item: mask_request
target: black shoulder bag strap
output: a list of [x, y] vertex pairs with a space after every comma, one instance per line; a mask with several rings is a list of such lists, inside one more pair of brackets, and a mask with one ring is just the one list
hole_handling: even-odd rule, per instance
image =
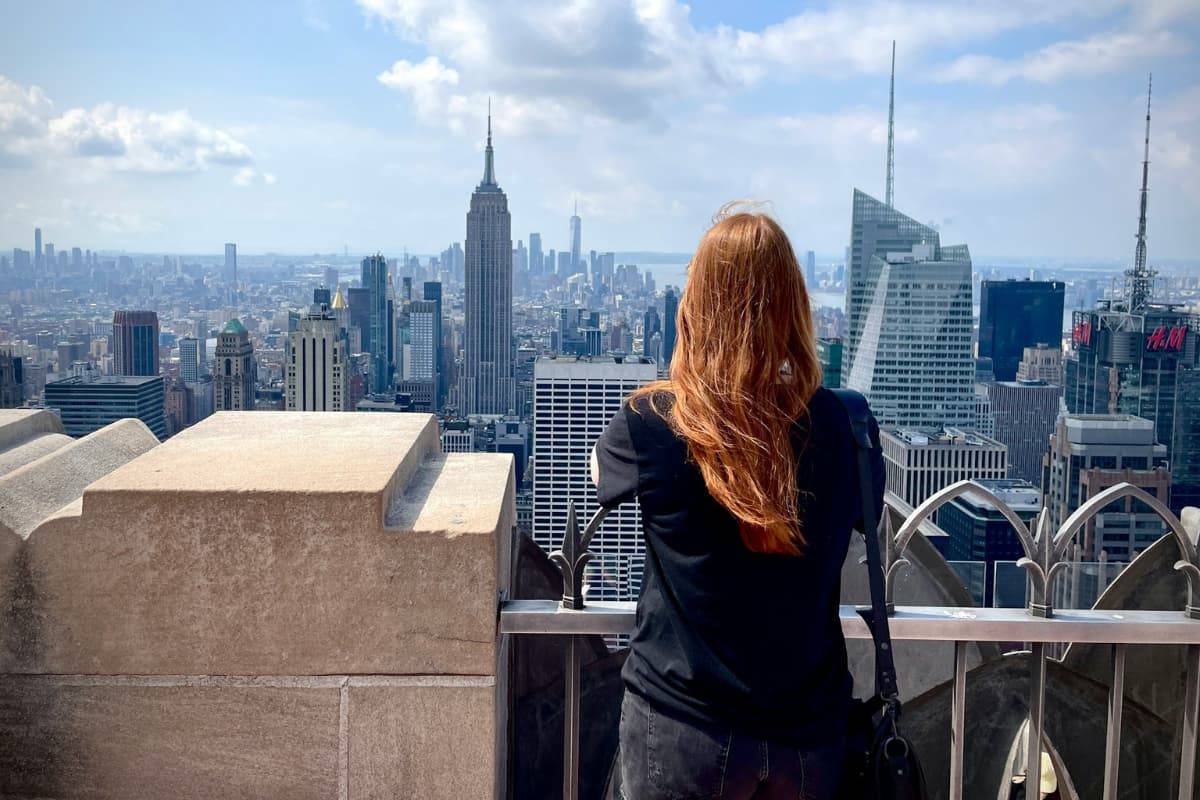
[[870, 425], [871, 413], [866, 398], [859, 392], [848, 389], [835, 389], [834, 393], [847, 411], [856, 447], [863, 520], [861, 530], [864, 540], [871, 599], [871, 607], [857, 609], [872, 634], [875, 652], [876, 694], [890, 706], [898, 701], [898, 692], [886, 602], [885, 582], [879, 547], [878, 532], [875, 522], [878, 518], [875, 506], [875, 490], [871, 462], [871, 453], [875, 446], [870, 437]]

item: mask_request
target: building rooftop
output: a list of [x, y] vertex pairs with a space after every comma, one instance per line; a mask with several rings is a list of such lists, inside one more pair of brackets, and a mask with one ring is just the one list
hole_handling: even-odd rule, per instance
[[247, 330], [238, 318], [231, 318], [222, 329], [222, 333], [233, 334], [238, 334], [247, 333]]
[[146, 376], [112, 375], [101, 375], [91, 372], [83, 375], [67, 376], [47, 383], [47, 387], [67, 385], [93, 384], [97, 385], [140, 386], [150, 383], [162, 381], [162, 375]]
[[[978, 478], [970, 481], [989, 490], [1001, 500], [1019, 514], [1026, 513], [1034, 514], [1042, 508], [1041, 490], [1030, 482], [1022, 479], [990, 479]], [[968, 491], [960, 499], [979, 508], [989, 510], [995, 509], [995, 504], [981, 494]]]
[[922, 447], [1005, 447], [1002, 442], [979, 432], [951, 427], [938, 430], [906, 428], [892, 428], [884, 429], [881, 434], [898, 440], [909, 446]]

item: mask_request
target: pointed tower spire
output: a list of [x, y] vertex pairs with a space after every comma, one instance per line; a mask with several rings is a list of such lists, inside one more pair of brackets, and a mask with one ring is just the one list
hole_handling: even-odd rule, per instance
[[488, 103], [487, 126], [487, 142], [485, 150], [485, 166], [482, 185], [489, 186], [495, 186], [496, 182], [494, 172], [494, 155], [492, 143], [491, 116], [491, 105], [489, 96]]
[[1146, 237], [1148, 190], [1149, 144], [1150, 134], [1152, 79], [1151, 73], [1148, 85], [1142, 184], [1140, 192], [1140, 210], [1133, 268], [1126, 272], [1126, 298], [1130, 311], [1136, 311], [1142, 308], [1151, 297], [1155, 272], [1147, 266]]
[[885, 202], [888, 207], [893, 207], [894, 161], [894, 105], [895, 61], [895, 43], [893, 39], [892, 46], [891, 75], [890, 82], [887, 151], [887, 166], [885, 196]]

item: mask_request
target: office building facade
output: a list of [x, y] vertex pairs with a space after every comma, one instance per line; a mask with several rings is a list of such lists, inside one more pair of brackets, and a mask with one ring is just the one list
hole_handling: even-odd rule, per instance
[[940, 244], [939, 234], [930, 227], [921, 224], [884, 203], [855, 188], [852, 200], [851, 243], [847, 249], [846, 282], [846, 317], [845, 356], [848, 369], [853, 366], [868, 311], [875, 301], [880, 265], [873, 263], [876, 257], [882, 258], [889, 252], [910, 252], [915, 245], [926, 243], [936, 246]]
[[[142, 376], [159, 375], [159, 322], [157, 313], [153, 311], [130, 311], [120, 310], [113, 313], [113, 367], [115, 375]], [[60, 373], [65, 371], [60, 364]]]
[[346, 335], [335, 316], [325, 306], [316, 306], [300, 320], [297, 331], [290, 334], [286, 370], [285, 411], [351, 411], [349, 391], [349, 373], [350, 363]]
[[66, 433], [74, 437], [85, 436], [121, 419], [134, 418], [141, 420], [160, 440], [166, 438], [168, 434], [165, 412], [165, 394], [164, 379], [160, 376], [99, 376], [95, 370], [87, 370], [82, 374], [47, 383], [44, 392], [45, 405], [58, 411]]
[[[590, 456], [592, 447], [631, 390], [656, 379], [656, 365], [642, 359], [615, 360], [610, 358], [585, 359], [563, 358], [539, 360], [534, 367], [533, 465], [533, 539], [547, 552], [560, 547], [569, 505], [573, 500], [581, 527], [598, 508], [590, 474]], [[640, 512], [635, 502], [619, 507], [606, 518], [590, 548], [595, 555], [588, 568], [589, 598], [612, 600], [635, 600], [639, 594], [644, 556]]]
[[15, 408], [21, 406], [24, 400], [24, 370], [22, 357], [13, 355], [11, 351], [5, 350], [0, 350], [0, 408]]
[[1014, 381], [1025, 350], [1040, 343], [1058, 344], [1062, 338], [1065, 283], [1058, 281], [1007, 280], [1001, 281], [983, 280], [980, 286], [979, 357], [992, 358], [995, 381]]
[[1040, 343], [1032, 347], [1026, 347], [1023, 352], [1022, 358], [1018, 366], [1016, 380], [1039, 381], [1062, 386], [1064, 382], [1063, 375], [1063, 361], [1061, 345]]
[[1023, 479], [1040, 486], [1043, 458], [1048, 448], [1061, 402], [1062, 387], [1042, 381], [1019, 381], [1001, 381], [990, 385], [989, 390], [995, 438], [1007, 446], [1010, 477]]
[[[1015, 562], [1026, 555], [1017, 534], [1008, 520], [990, 499], [979, 493], [968, 492], [955, 498], [940, 508], [937, 513], [937, 525], [948, 535], [937, 539], [943, 549], [942, 554], [950, 562], [973, 562], [984, 565], [982, 570], [971, 573], [974, 579], [968, 589], [976, 600], [986, 607], [995, 605], [996, 562]], [[1023, 479], [981, 479], [972, 481], [990, 491], [1013, 510], [1024, 523], [1030, 524], [1041, 510], [1041, 493], [1039, 487]]]
[[[364, 325], [363, 344], [369, 354], [369, 391], [373, 394], [387, 394], [392, 388], [392, 374], [389, 352], [391, 322], [388, 311], [388, 268], [386, 259], [380, 253], [364, 258], [361, 263], [361, 281], [366, 310], [363, 320]], [[354, 308], [354, 295], [350, 305]]]
[[1133, 312], [1106, 302], [1096, 309], [1073, 312], [1072, 349], [1064, 364], [1064, 392], [1066, 409], [1073, 414], [1121, 414], [1139, 417], [1153, 422], [1155, 440], [1167, 447], [1172, 473], [1172, 509], [1179, 514], [1184, 505], [1200, 505], [1200, 473], [1195, 465], [1200, 461], [1200, 439], [1175, 435], [1176, 421], [1198, 412], [1177, 402], [1188, 394], [1179, 388], [1182, 373], [1200, 368], [1200, 316], [1178, 306], [1144, 303]]
[[[1150, 420], [1123, 414], [1064, 414], [1059, 418], [1043, 463], [1042, 489], [1052, 531], [1057, 530], [1072, 513], [1090, 498], [1118, 483], [1127, 482], [1140, 487], [1164, 503], [1168, 502], [1171, 478], [1167, 463], [1167, 447], [1156, 441], [1154, 423]], [[1164, 521], [1142, 503], [1128, 498], [1111, 505], [1090, 520], [1074, 539], [1080, 560], [1097, 561], [1103, 552], [1108, 561], [1128, 562], [1165, 533]]]
[[184, 337], [179, 340], [180, 375], [183, 381], [190, 383], [197, 382], [203, 374], [207, 373], [206, 345], [205, 340], [192, 337]]
[[947, 426], [970, 428], [976, 425], [974, 382], [976, 365], [972, 353], [972, 307], [971, 260], [965, 246], [940, 247], [935, 243], [918, 243], [905, 250], [891, 250], [874, 255], [855, 279], [851, 292], [870, 299], [864, 312], [858, 315], [856, 347], [849, 351], [850, 363], [845, 385], [866, 394], [881, 425], [920, 428]]
[[843, 343], [841, 338], [818, 338], [817, 343], [818, 359], [822, 369], [822, 385], [828, 388], [841, 388], [843, 379]]
[[939, 430], [882, 429], [880, 439], [886, 467], [886, 488], [897, 495], [914, 508], [941, 489], [963, 480], [1008, 478], [1007, 446], [997, 440], [975, 432], [952, 428]]
[[664, 310], [662, 324], [662, 344], [661, 361], [659, 365], [660, 373], [668, 373], [677, 340], [677, 320], [679, 296], [676, 290], [668, 285], [664, 292]]

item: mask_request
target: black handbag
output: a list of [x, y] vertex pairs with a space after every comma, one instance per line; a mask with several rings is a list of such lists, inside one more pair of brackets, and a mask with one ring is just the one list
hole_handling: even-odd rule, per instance
[[857, 609], [871, 632], [874, 644], [875, 674], [874, 695], [867, 699], [853, 701], [849, 719], [845, 762], [838, 796], [839, 800], [926, 800], [928, 796], [923, 771], [913, 747], [900, 731], [901, 704], [899, 699], [886, 604], [885, 585], [877, 532], [872, 526], [877, 517], [870, 454], [876, 446], [870, 435], [871, 413], [865, 396], [853, 390], [839, 389], [834, 391], [848, 413], [855, 444], [862, 499], [862, 525], [871, 598], [871, 607]]

